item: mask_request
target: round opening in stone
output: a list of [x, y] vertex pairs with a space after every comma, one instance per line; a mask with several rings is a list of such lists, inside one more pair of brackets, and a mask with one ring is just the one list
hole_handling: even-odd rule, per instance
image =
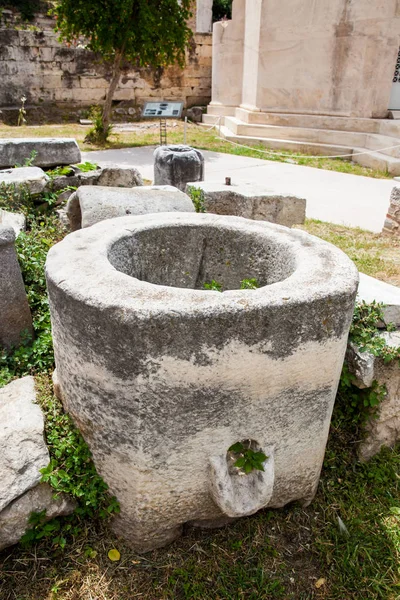
[[152, 284], [182, 288], [203, 290], [206, 282], [217, 281], [221, 286], [223, 291], [240, 289], [242, 280], [256, 279], [258, 288], [284, 280], [295, 271], [295, 256], [285, 237], [269, 237], [268, 233], [248, 232], [233, 228], [208, 225], [181, 225], [158, 227], [129, 233], [115, 242], [109, 250], [108, 259], [115, 269], [130, 276]]

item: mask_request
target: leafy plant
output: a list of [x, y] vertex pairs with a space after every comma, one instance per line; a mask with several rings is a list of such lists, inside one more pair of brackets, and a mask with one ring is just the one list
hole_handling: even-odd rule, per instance
[[222, 285], [216, 281], [214, 280], [210, 281], [212, 282], [205, 282], [203, 286], [204, 289], [206, 290], [210, 290], [215, 291], [222, 292]]
[[57, 28], [63, 40], [74, 43], [82, 35], [87, 41], [87, 48], [100, 54], [103, 60], [112, 62], [112, 73], [101, 117], [101, 123], [95, 124], [99, 137], [105, 141], [109, 132], [113, 96], [118, 84], [124, 61], [129, 61], [139, 67], [162, 68], [175, 63], [183, 66], [185, 58], [185, 50], [189, 45], [191, 32], [187, 24], [190, 15], [191, 0], [104, 0], [99, 11], [98, 0], [58, 0], [54, 10], [57, 20]]
[[33, 20], [35, 12], [40, 11], [41, 7], [41, 0], [0, 0], [0, 7], [7, 8], [20, 11], [22, 19], [27, 20]]
[[240, 289], [244, 290], [245, 289], [257, 289], [259, 286], [256, 278], [252, 278], [248, 279], [243, 279], [241, 282], [241, 284]]
[[27, 157], [22, 164], [17, 163], [14, 168], [30, 167], [32, 166], [38, 153], [36, 150], [32, 150], [28, 159]]
[[89, 113], [89, 117], [93, 124], [93, 127], [90, 128], [87, 134], [84, 139], [85, 143], [105, 143], [108, 139], [112, 131], [112, 125], [109, 123], [106, 127], [103, 121], [103, 115], [101, 107], [92, 107]]
[[238, 469], [242, 471], [246, 474], [250, 473], [254, 470], [259, 470], [264, 471], [264, 463], [268, 458], [262, 451], [253, 449], [251, 440], [245, 440], [247, 441], [234, 443], [227, 451], [230, 452], [234, 455], [236, 459], [234, 465]]
[[108, 493], [108, 486], [97, 473], [88, 447], [79, 431], [74, 425], [70, 417], [63, 410], [62, 403], [53, 395], [51, 380], [49, 375], [41, 375], [35, 378], [38, 395], [38, 401], [45, 415], [45, 430], [46, 440], [50, 455], [50, 464], [41, 470], [42, 476], [41, 481], [50, 484], [57, 494], [64, 493], [69, 495], [77, 501], [77, 507], [73, 516], [64, 520], [56, 519], [46, 522], [46, 512], [32, 513], [30, 521], [31, 527], [22, 540], [25, 543], [34, 542], [45, 537], [51, 537], [53, 544], [63, 548], [67, 544], [66, 535], [70, 532], [76, 534], [82, 526], [84, 519], [98, 517], [102, 519], [108, 519], [111, 515], [119, 512], [119, 505], [115, 498]]
[[68, 166], [60, 166], [53, 169], [46, 171], [47, 175], [52, 179], [63, 176], [69, 176], [73, 174], [74, 172], [72, 168]]
[[203, 190], [200, 189], [193, 186], [188, 186], [187, 192], [192, 201], [194, 206], [197, 213], [206, 213], [205, 206], [205, 196]]
[[16, 241], [16, 249], [27, 293], [28, 301], [32, 312], [34, 335], [33, 341], [27, 336], [20, 346], [12, 350], [1, 350], [0, 355], [0, 386], [7, 384], [12, 378], [47, 371], [54, 367], [54, 360], [51, 331], [50, 317], [46, 287], [44, 265], [49, 248], [63, 237], [64, 232], [57, 217], [53, 215], [37, 221], [32, 221], [30, 231], [20, 233]]
[[85, 161], [87, 162], [77, 164], [76, 166], [79, 168], [81, 172], [88, 172], [96, 170], [98, 167], [99, 166], [95, 163], [92, 163], [88, 161]]
[[[363, 352], [368, 352], [388, 363], [393, 360], [400, 360], [400, 347], [390, 347], [382, 335], [382, 329], [378, 329], [377, 324], [382, 324], [388, 332], [394, 329], [393, 324], [386, 324], [384, 320], [383, 305], [376, 302], [367, 303], [363, 301], [356, 304], [349, 335], [349, 341], [353, 343]], [[349, 371], [348, 366], [344, 363], [339, 385], [337, 401], [337, 410], [343, 421], [350, 421], [353, 425], [361, 426], [372, 416], [376, 415], [376, 410], [384, 399], [387, 393], [386, 387], [374, 380], [370, 388], [360, 389], [355, 384], [355, 376]]]

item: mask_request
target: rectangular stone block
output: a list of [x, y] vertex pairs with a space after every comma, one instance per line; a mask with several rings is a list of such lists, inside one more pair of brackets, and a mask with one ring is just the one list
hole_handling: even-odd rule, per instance
[[17, 164], [23, 164], [24, 161], [31, 156], [32, 150], [37, 152], [34, 162], [35, 166], [48, 167], [71, 164], [80, 162], [81, 158], [81, 154], [76, 141], [72, 138], [11, 138], [0, 140], [0, 168], [14, 167]]

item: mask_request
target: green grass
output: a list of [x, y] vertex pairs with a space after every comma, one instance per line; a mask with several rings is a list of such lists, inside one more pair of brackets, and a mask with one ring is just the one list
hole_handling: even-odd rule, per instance
[[381, 234], [377, 234], [358, 228], [347, 227], [324, 222], [317, 220], [307, 219], [304, 225], [298, 227], [339, 247], [353, 260], [359, 270], [366, 274], [400, 287], [400, 239], [393, 236], [385, 236]]
[[[265, 154], [267, 148], [262, 144], [249, 148], [243, 148], [235, 146], [226, 141], [219, 138], [217, 130], [209, 131], [203, 127], [190, 124], [187, 131], [187, 143], [200, 149], [279, 162], [288, 162], [323, 169], [377, 178], [393, 178], [384, 172], [371, 169], [343, 159], [326, 159], [310, 157], [301, 157], [299, 153], [277, 150], [271, 150], [269, 154]], [[153, 128], [140, 130], [132, 132], [115, 133], [111, 135], [110, 140], [104, 147], [88, 144], [83, 141], [90, 127], [77, 124], [29, 126], [20, 127], [0, 125], [0, 138], [11, 137], [44, 137], [48, 136], [69, 137], [75, 137], [81, 149], [87, 151], [92, 150], [155, 145], [159, 143], [159, 134], [158, 121]], [[168, 122], [168, 143], [183, 143], [183, 124], [180, 120], [175, 126]]]

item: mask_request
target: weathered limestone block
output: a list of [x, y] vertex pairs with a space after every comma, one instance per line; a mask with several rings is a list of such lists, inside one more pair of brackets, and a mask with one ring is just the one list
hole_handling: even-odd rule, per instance
[[14, 245], [15, 237], [15, 233], [13, 228], [0, 226], [0, 341], [0, 347], [9, 348], [19, 345], [24, 337], [33, 333], [31, 315], [27, 299], [23, 280]]
[[40, 469], [46, 467], [49, 462], [49, 454], [44, 439], [44, 419], [40, 407], [36, 403], [36, 395], [33, 377], [29, 376], [14, 381], [0, 389], [0, 511], [27, 491], [39, 484], [41, 477]]
[[30, 158], [32, 151], [36, 151], [37, 154], [33, 162], [34, 165], [40, 167], [49, 167], [79, 163], [81, 160], [81, 154], [77, 142], [71, 138], [10, 138], [8, 139], [0, 139], [0, 168], [4, 168], [13, 167], [17, 164], [23, 164], [26, 159]]
[[70, 225], [72, 231], [90, 226], [101, 221], [121, 216], [163, 212], [194, 212], [194, 208], [191, 200], [187, 195], [171, 186], [139, 186], [135, 188], [118, 188], [95, 186], [97, 187], [81, 187], [69, 198], [66, 210]]
[[10, 228], [8, 227], [12, 227], [15, 233], [16, 238], [20, 232], [26, 230], [26, 219], [24, 215], [20, 213], [14, 213], [7, 211], [3, 209], [0, 209], [0, 226]]
[[141, 175], [136, 168], [123, 165], [108, 166], [103, 168], [97, 183], [98, 186], [121, 187], [128, 188], [138, 186], [143, 186], [143, 180]]
[[358, 291], [358, 298], [368, 303], [375, 301], [384, 304], [382, 310], [385, 322], [387, 324], [391, 323], [397, 327], [400, 327], [400, 288], [398, 287], [376, 279], [360, 272], [360, 281]]
[[382, 232], [398, 236], [400, 235], [400, 187], [394, 187], [391, 192], [389, 208], [387, 213]]
[[204, 177], [204, 157], [200, 151], [185, 145], [171, 145], [167, 146], [159, 146], [154, 152], [154, 185], [170, 185], [174, 186], [182, 191], [185, 191], [187, 182], [192, 182], [203, 181]]
[[267, 221], [290, 227], [295, 224], [303, 224], [305, 220], [306, 208], [306, 199], [288, 194], [282, 194], [266, 187], [250, 183], [244, 183], [227, 185], [218, 183], [192, 182], [187, 184], [186, 192], [191, 188], [201, 190], [206, 212], [224, 215], [232, 215], [257, 220]]
[[[382, 446], [393, 447], [396, 442], [400, 440], [400, 371], [399, 362], [395, 360], [385, 364], [383, 360], [368, 352], [361, 352], [358, 347], [350, 342], [346, 356], [346, 362], [350, 371], [356, 378], [354, 384], [362, 389], [371, 387], [375, 379], [379, 385], [385, 385], [387, 394], [379, 406], [376, 414], [369, 419], [365, 427], [365, 437], [358, 447], [358, 455], [361, 460], [368, 460], [373, 456], [378, 453]], [[389, 346], [400, 348], [400, 331], [394, 332], [385, 332], [381, 334]]]
[[[165, 213], [108, 220], [71, 234], [49, 250], [46, 267], [59, 395], [92, 450], [96, 467], [120, 502], [121, 512], [112, 525], [137, 550], [144, 551], [164, 545], [179, 535], [185, 522], [208, 526], [254, 512], [262, 506], [280, 507], [296, 499], [309, 504], [316, 491], [355, 300], [358, 274], [353, 264], [339, 249], [299, 230], [233, 217], [207, 214]], [[248, 439], [268, 456], [265, 476], [255, 473], [245, 476], [229, 468], [228, 457], [230, 445]], [[239, 290], [242, 279], [256, 278], [260, 286], [257, 290]], [[204, 283], [215, 279], [223, 285], [223, 293], [203, 289]]]
[[49, 179], [49, 178], [41, 168], [37, 167], [23, 167], [19, 168], [14, 168], [0, 171], [0, 185], [3, 183], [7, 185], [12, 185], [17, 188], [22, 187], [32, 195], [39, 194], [43, 192]]
[[205, 113], [205, 111], [204, 107], [198, 106], [192, 106], [191, 108], [187, 109], [186, 114], [187, 118], [192, 121], [196, 123], [201, 123], [203, 114]]
[[29, 523], [29, 519], [32, 513], [46, 511], [45, 522], [56, 517], [69, 515], [75, 510], [76, 504], [70, 497], [65, 494], [60, 494], [54, 497], [55, 492], [48, 484], [42, 483], [17, 498], [2, 511], [0, 513], [0, 550], [17, 543], [30, 527]]

